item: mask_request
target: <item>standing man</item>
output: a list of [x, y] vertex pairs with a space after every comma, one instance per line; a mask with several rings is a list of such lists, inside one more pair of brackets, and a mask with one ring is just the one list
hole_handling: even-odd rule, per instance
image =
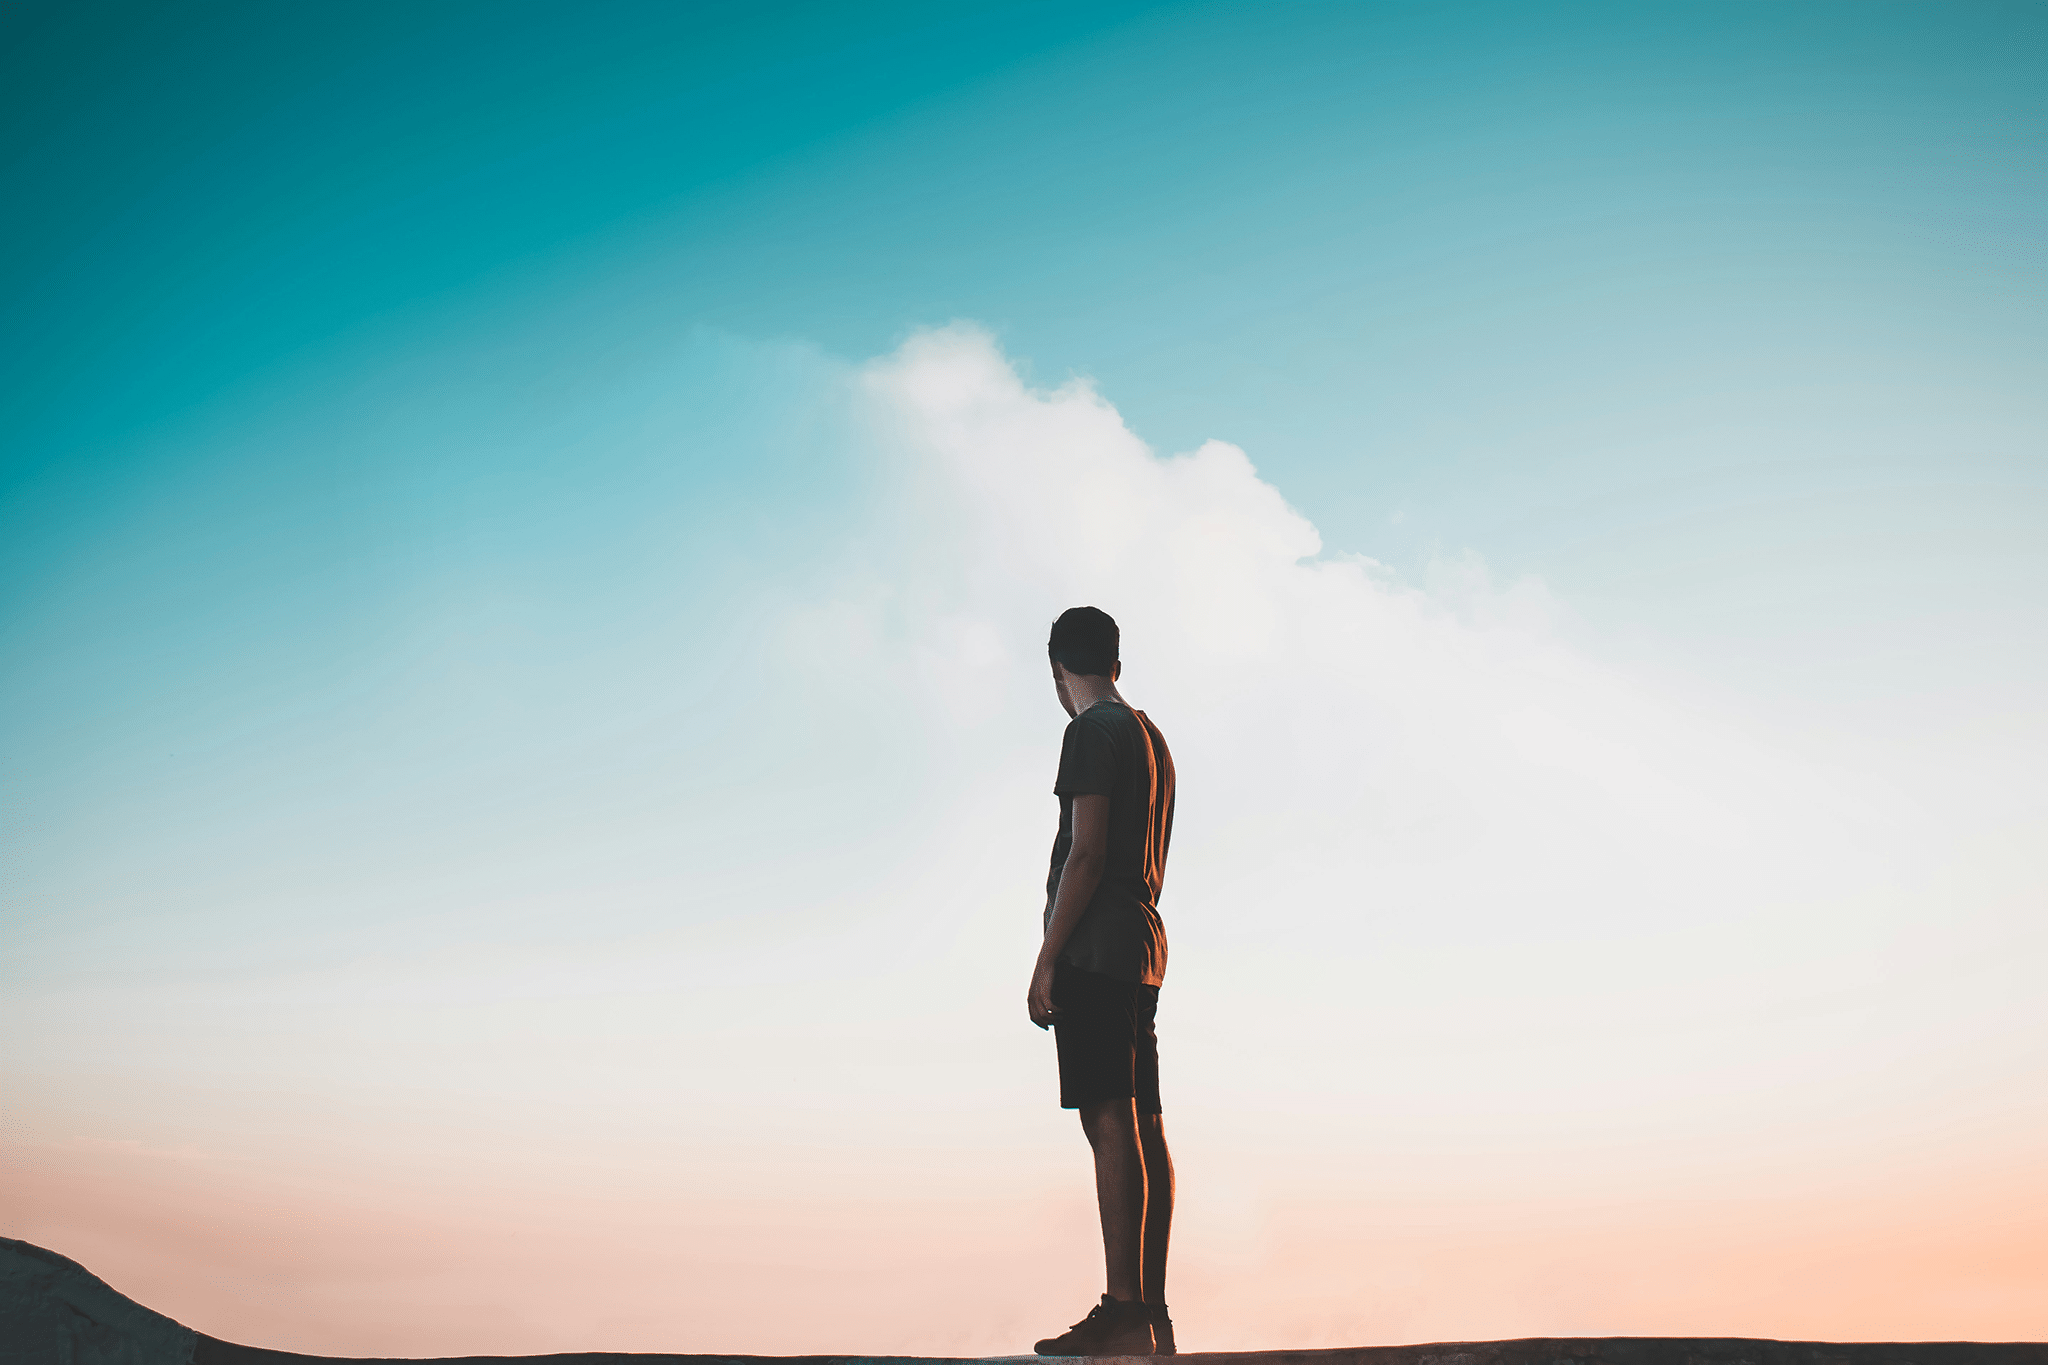
[[1059, 828], [1051, 857], [1043, 940], [1027, 995], [1030, 1019], [1056, 1033], [1062, 1107], [1077, 1110], [1092, 1151], [1108, 1283], [1100, 1303], [1066, 1333], [1036, 1343], [1039, 1355], [1171, 1355], [1176, 1349], [1163, 1291], [1175, 1184], [1161, 1119], [1155, 1013], [1168, 953], [1158, 906], [1172, 825], [1176, 776], [1160, 730], [1119, 696], [1119, 630], [1111, 617], [1092, 606], [1066, 610], [1053, 625], [1048, 648], [1056, 693], [1068, 716], [1055, 790], [1060, 802]]

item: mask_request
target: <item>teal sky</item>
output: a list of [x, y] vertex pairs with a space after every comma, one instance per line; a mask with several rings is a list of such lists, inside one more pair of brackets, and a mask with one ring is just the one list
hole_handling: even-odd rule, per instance
[[[1780, 1181], [1876, 1110], [1963, 1114], [1991, 1153], [2038, 1149], [2048, 1113], [2014, 1098], [2037, 1017], [2048, 672], [2048, 15], [2042, 4], [15, 4], [0, 17], [0, 836], [10, 1104], [26, 1145], [115, 1188], [89, 1143], [129, 1143], [226, 1162], [318, 1162], [336, 1180], [422, 1181], [602, 1149], [589, 1168], [680, 1201], [603, 1116], [625, 1089], [650, 1151], [771, 1150], [815, 1176], [819, 1149], [773, 1145], [818, 1110], [760, 1079], [792, 1065], [876, 1151], [929, 1121], [939, 1170], [1033, 1092], [1034, 1038], [969, 1033], [1015, 1068], [936, 1120], [860, 1047], [909, 1021], [919, 981], [965, 1019], [1006, 1008], [1030, 945], [1054, 727], [1027, 637], [1066, 594], [1120, 594], [1131, 669], [1190, 773], [1181, 999], [1223, 998], [1225, 957], [1264, 968], [1267, 1015], [1297, 1007], [1284, 984], [1356, 967], [1411, 1016], [1344, 1015], [1329, 1039], [1416, 1028], [1451, 975], [1495, 982], [1489, 1005], [1431, 1034], [1415, 1076], [1355, 1090], [1508, 1108], [1528, 1068], [1458, 1083], [1464, 1052], [1558, 1008], [1514, 954], [1603, 983], [1580, 998], [1677, 1045], [1704, 1105], [1804, 1056], [1843, 1087], [1806, 1089], [1782, 1132], [1654, 1099], [1624, 1166], [1683, 1191], [1688, 1144]], [[1063, 499], [1109, 469], [1137, 545], [1164, 562], [1193, 535], [1286, 549], [1283, 566], [1086, 573]], [[1343, 926], [1319, 953], [1246, 940], [1218, 888], [1259, 888], [1279, 862]], [[1366, 1316], [1359, 1333], [1663, 1330], [1681, 1319], [1621, 1298], [1550, 1319]], [[1316, 742], [1254, 744], [1249, 679], [1322, 699], [1362, 777], [1316, 766]], [[1222, 1080], [1190, 1084], [1191, 1160], [1264, 1209]], [[31, 1211], [194, 1300], [146, 1228]], [[1716, 1331], [1969, 1333], [1907, 1305], [1898, 1317], [1716, 1320]], [[1245, 1300], [1209, 1339], [1332, 1345], [1273, 1300]], [[745, 1103], [713, 1121], [658, 1101], [661, 1048], [717, 1059], [689, 1093]], [[1159, 457], [1227, 441], [1256, 467], [1139, 460], [1065, 384], [1079, 378]], [[758, 1349], [997, 1349], [968, 1328], [929, 1339], [789, 1337]], [[734, 1041], [728, 1008], [756, 987], [795, 993], [769, 1043]], [[1476, 879], [1542, 864], [1529, 895], [1560, 917], [1548, 940]], [[1442, 870], [1446, 910], [1395, 916], [1370, 891], [1375, 857], [1420, 901]], [[846, 966], [900, 992], [866, 1026], [845, 1023]], [[1386, 1135], [1363, 1098], [1330, 1131], [1441, 1152], [1465, 1139]], [[389, 1334], [256, 1343], [387, 1352], [421, 1341], [395, 1309]], [[1540, 789], [1526, 765], [1584, 784], [1577, 826]], [[1223, 654], [1178, 592], [1263, 644]], [[572, 1096], [515, 1138], [506, 1118], [552, 1084]], [[1559, 1116], [1516, 1160], [1591, 1140]], [[1730, 999], [1752, 1002], [1725, 1053], [1706, 1045]], [[1704, 889], [1771, 886], [1722, 922]], [[967, 911], [938, 872], [981, 857]], [[1213, 1036], [1226, 1080], [1270, 1073]], [[1052, 1166], [1023, 1136], [1013, 1194]], [[1236, 1236], [1196, 1210], [1191, 1255]], [[1675, 957], [1688, 965], [1661, 993], [1628, 983]], [[443, 1209], [454, 1261], [482, 1235]], [[1400, 634], [1402, 602], [1452, 634]], [[1644, 841], [1606, 859], [1588, 829]], [[1302, 1106], [1349, 1104], [1297, 1077]], [[1583, 1069], [1556, 1096], [1609, 1093]]]
[[[1301, 6], [793, 7], [769, 22], [749, 7], [14, 7], [6, 99], [13, 140], [6, 263], [10, 507], [49, 533], [82, 517], [78, 485], [154, 468], [151, 440], [200, 418], [345, 385], [520, 320], [564, 338], [553, 368], [602, 367], [601, 346], [630, 353], [694, 325], [859, 357], [884, 351], [912, 327], [966, 317], [989, 326], [1044, 379], [1088, 373], [1162, 450], [1220, 435], [1240, 443], [1335, 544], [1415, 569], [1431, 553], [1479, 549], [1500, 572], [1539, 572], [1621, 626], [1686, 612], [1688, 633], [1787, 649], [1869, 611], [1825, 566], [1854, 560], [1903, 611], [2041, 576], [2013, 509], [2039, 510], [2043, 16], [2031, 5]], [[1852, 679], [1869, 688], [1894, 660], [1861, 641]]]

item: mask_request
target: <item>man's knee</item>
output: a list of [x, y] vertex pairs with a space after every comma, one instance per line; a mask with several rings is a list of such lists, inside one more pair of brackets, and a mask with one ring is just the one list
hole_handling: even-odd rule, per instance
[[1127, 1134], [1136, 1139], [1139, 1132], [1139, 1120], [1132, 1097], [1087, 1102], [1079, 1106], [1078, 1112], [1082, 1126], [1092, 1142], [1102, 1137]]

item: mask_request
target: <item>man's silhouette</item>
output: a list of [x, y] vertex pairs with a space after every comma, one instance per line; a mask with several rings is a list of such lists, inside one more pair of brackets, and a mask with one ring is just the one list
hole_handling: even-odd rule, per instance
[[1176, 776], [1160, 730], [1119, 696], [1119, 630], [1111, 617], [1092, 606], [1066, 610], [1052, 626], [1049, 653], [1056, 693], [1068, 715], [1056, 785], [1061, 815], [1049, 875], [1043, 941], [1028, 991], [1031, 1021], [1056, 1032], [1062, 1107], [1077, 1109], [1093, 1154], [1108, 1290], [1081, 1323], [1035, 1347], [1045, 1355], [1173, 1354], [1176, 1350], [1163, 1292], [1174, 1191], [1173, 1171], [1162, 1127], [1154, 1017], [1168, 949], [1157, 906], [1172, 827]]

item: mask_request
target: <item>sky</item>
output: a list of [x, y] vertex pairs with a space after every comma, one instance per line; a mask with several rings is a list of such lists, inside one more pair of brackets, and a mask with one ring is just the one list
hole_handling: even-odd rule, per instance
[[0, 19], [0, 1080], [4, 1231], [75, 1258], [127, 1294], [210, 1335], [281, 1350], [395, 1356], [564, 1351], [999, 1355], [1065, 1326], [1101, 1292], [1086, 1150], [1022, 1000], [1039, 929], [1061, 713], [1038, 650], [1054, 614], [1093, 602], [1123, 625], [1125, 694], [1167, 734], [1180, 774], [1161, 1023], [1165, 1109], [1181, 1182], [1168, 1301], [1191, 1350], [1571, 1335], [2010, 1340], [2048, 1338], [2048, 837], [2048, 11], [2036, 4], [334, 5], [11, 3]]

